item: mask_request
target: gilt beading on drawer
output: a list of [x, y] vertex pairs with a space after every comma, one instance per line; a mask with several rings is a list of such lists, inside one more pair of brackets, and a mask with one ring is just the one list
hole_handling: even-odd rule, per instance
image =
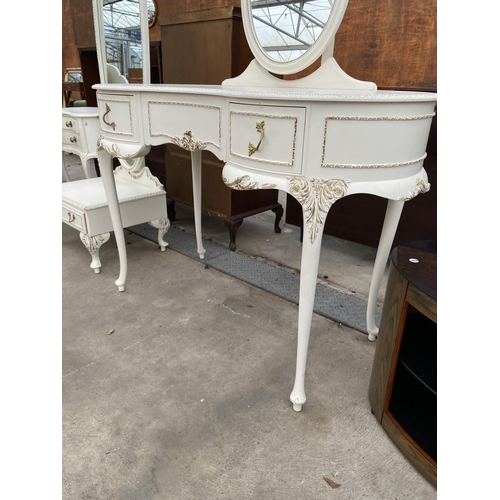
[[359, 116], [355, 115], [329, 116], [325, 117], [321, 168], [376, 169], [402, 167], [407, 167], [420, 164], [426, 157], [425, 149], [427, 141], [429, 125], [434, 113], [400, 116], [381, 115], [375, 116]]
[[97, 100], [102, 132], [107, 135], [118, 136], [122, 139], [129, 140], [138, 140], [137, 132], [133, 132], [135, 128], [139, 128], [139, 123], [134, 124], [135, 101], [135, 96], [123, 95], [106, 95], [97, 95]]
[[221, 107], [199, 103], [163, 101], [156, 101], [152, 100], [147, 102], [149, 134], [151, 138], [160, 137], [169, 137], [174, 144], [192, 151], [206, 148], [209, 144], [221, 149]]
[[259, 106], [239, 104], [230, 104], [229, 111], [229, 155], [231, 161], [254, 169], [290, 173], [300, 173], [303, 144], [305, 117], [306, 110], [302, 107]]

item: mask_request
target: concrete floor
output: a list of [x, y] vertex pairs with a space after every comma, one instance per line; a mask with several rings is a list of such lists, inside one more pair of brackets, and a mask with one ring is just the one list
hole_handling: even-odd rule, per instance
[[[63, 341], [63, 499], [211, 499], [404, 499], [435, 499], [437, 491], [409, 463], [388, 438], [371, 413], [367, 395], [375, 346], [364, 334], [315, 314], [313, 319], [306, 379], [307, 400], [301, 413], [293, 412], [289, 399], [294, 377], [298, 306], [173, 251], [160, 252], [154, 243], [126, 230], [129, 269], [126, 292], [119, 293], [113, 281], [118, 277], [118, 259], [113, 237], [101, 249], [102, 271], [95, 275], [89, 267], [90, 257], [76, 230], [62, 224]], [[281, 235], [273, 232], [273, 213], [246, 219], [237, 234], [238, 252], [291, 268], [300, 267], [299, 230], [284, 223]], [[363, 298], [367, 295], [374, 250], [325, 236], [319, 275], [332, 286]], [[228, 233], [220, 218], [204, 216], [204, 235], [227, 245]], [[190, 208], [178, 206], [176, 225], [192, 232]], [[70, 178], [78, 178], [78, 164], [70, 165]], [[333, 490], [325, 478], [341, 485]]]

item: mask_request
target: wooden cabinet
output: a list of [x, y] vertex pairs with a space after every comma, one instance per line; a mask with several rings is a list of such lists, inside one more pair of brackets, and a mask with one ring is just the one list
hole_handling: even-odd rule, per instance
[[[163, 82], [174, 84], [221, 84], [223, 80], [237, 76], [243, 72], [253, 58], [245, 37], [240, 8], [229, 6], [175, 14], [160, 16], [163, 72]], [[222, 181], [222, 169], [224, 164], [208, 151], [202, 151], [202, 210], [221, 216], [229, 231], [229, 247], [234, 250], [236, 246], [236, 234], [245, 217], [273, 209], [276, 215], [275, 224], [275, 231], [280, 233], [279, 222], [284, 210], [278, 202], [278, 190], [235, 191], [228, 188]], [[178, 147], [169, 143], [165, 148], [165, 162], [167, 195], [169, 199], [169, 217], [175, 221], [175, 201], [191, 205], [193, 199], [190, 154]]]
[[437, 254], [435, 241], [427, 241], [397, 247], [392, 251], [389, 277], [369, 388], [369, 400], [373, 413], [389, 436], [414, 466], [433, 484], [437, 485], [437, 303], [436, 270]]

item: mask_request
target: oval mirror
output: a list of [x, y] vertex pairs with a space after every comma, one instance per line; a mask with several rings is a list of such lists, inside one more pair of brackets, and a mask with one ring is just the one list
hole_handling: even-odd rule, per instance
[[243, 20], [248, 43], [256, 59], [264, 68], [273, 73], [283, 75], [295, 73], [304, 69], [312, 64], [327, 51], [329, 56], [333, 56], [333, 43], [336, 32], [341, 22], [349, 0], [305, 0], [299, 1], [277, 0], [244, 0], [242, 4]]

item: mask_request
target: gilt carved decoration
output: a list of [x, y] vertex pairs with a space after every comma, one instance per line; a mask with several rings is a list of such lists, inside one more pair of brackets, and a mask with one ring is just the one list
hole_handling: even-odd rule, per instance
[[347, 189], [347, 182], [343, 180], [333, 179], [329, 180], [317, 179], [308, 179], [304, 177], [288, 177], [289, 193], [296, 198], [303, 207], [304, 215], [304, 224], [308, 227], [311, 244], [314, 242], [331, 206], [339, 199], [346, 195]]

